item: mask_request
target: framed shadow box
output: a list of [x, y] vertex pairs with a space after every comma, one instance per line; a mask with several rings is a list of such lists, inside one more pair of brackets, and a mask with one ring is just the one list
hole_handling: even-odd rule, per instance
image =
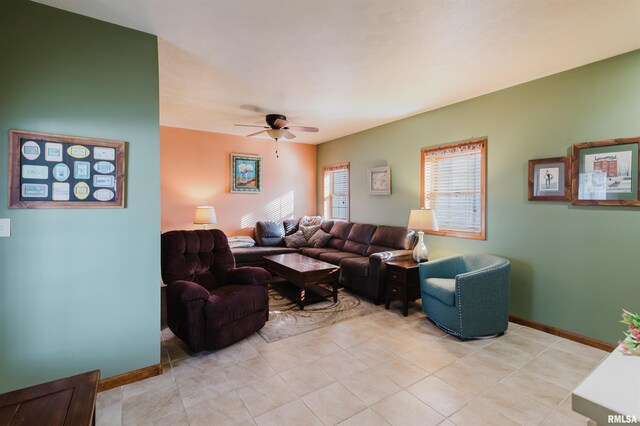
[[9, 130], [9, 208], [124, 208], [125, 172], [125, 141], [120, 141], [14, 130]]

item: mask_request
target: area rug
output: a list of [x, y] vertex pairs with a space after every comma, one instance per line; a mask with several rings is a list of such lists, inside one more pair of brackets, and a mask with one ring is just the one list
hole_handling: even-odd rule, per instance
[[377, 312], [379, 308], [369, 301], [363, 300], [357, 295], [340, 289], [338, 293], [338, 302], [334, 303], [332, 297], [326, 298], [320, 296], [311, 288], [306, 291], [307, 301], [304, 310], [299, 309], [296, 297], [297, 287], [285, 282], [275, 285], [271, 285], [269, 291], [270, 316], [268, 321], [259, 333], [267, 342], [271, 343], [289, 337], [311, 331], [353, 318]]

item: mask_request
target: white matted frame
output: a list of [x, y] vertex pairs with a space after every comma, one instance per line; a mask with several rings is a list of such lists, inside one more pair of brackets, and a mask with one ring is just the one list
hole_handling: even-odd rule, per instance
[[391, 183], [390, 166], [385, 166], [383, 167], [379, 167], [368, 169], [368, 193], [371, 195], [390, 195], [391, 191]]

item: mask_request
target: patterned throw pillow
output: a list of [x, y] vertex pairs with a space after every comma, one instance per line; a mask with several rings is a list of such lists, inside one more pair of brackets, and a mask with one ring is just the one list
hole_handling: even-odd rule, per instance
[[320, 230], [321, 225], [319, 224], [317, 225], [313, 225], [309, 226], [299, 225], [299, 230], [303, 233], [305, 238], [308, 240], [316, 233], [316, 231]]
[[320, 248], [325, 247], [329, 240], [331, 239], [332, 235], [323, 231], [324, 230], [318, 229], [308, 241], [309, 245], [315, 248]]
[[284, 237], [285, 245], [289, 248], [298, 248], [305, 247], [309, 245], [302, 231], [298, 231], [291, 235]]
[[321, 216], [303, 216], [300, 221], [300, 225], [304, 226], [321, 225], [323, 221], [323, 217]]

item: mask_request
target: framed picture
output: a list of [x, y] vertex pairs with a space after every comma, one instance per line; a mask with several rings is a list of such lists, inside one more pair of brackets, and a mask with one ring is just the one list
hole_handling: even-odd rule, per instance
[[230, 192], [235, 193], [258, 193], [262, 192], [262, 159], [260, 156], [245, 154], [240, 154], [232, 153], [230, 169], [231, 173], [230, 179], [231, 185]]
[[619, 139], [574, 144], [572, 148], [572, 203], [578, 205], [636, 206], [640, 206], [640, 196], [638, 184], [638, 146], [640, 142], [640, 137], [635, 138]]
[[571, 161], [570, 157], [556, 157], [552, 158], [529, 160], [528, 165], [528, 199], [532, 201], [571, 201]]
[[386, 166], [384, 167], [380, 167], [368, 169], [368, 193], [372, 195], [389, 195], [391, 191], [390, 171], [390, 167]]
[[15, 130], [9, 130], [9, 208], [124, 208], [125, 174], [125, 142], [110, 140]]

